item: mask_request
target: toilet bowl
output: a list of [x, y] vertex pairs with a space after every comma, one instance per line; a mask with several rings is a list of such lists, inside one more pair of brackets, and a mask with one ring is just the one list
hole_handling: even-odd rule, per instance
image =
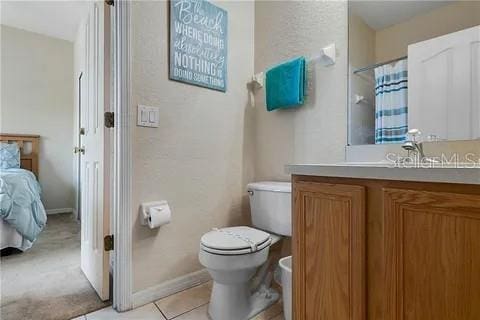
[[[208, 311], [212, 319], [248, 319], [263, 309], [262, 305], [267, 306], [273, 303], [277, 297], [273, 294], [263, 300], [260, 295], [252, 296], [250, 288], [250, 280], [255, 274], [258, 268], [267, 261], [270, 243], [270, 236], [266, 233], [262, 231], [247, 227], [236, 227], [234, 228], [221, 229], [207, 234], [203, 237], [199, 257], [201, 264], [206, 267], [213, 280], [212, 294]], [[245, 247], [246, 242], [236, 237], [247, 233], [252, 234], [258, 232], [266, 236], [262, 244], [253, 249], [249, 246]], [[212, 239], [219, 235], [226, 237], [225, 242], [218, 239], [215, 241], [220, 241], [218, 246], [215, 246]], [[232, 238], [234, 241], [243, 242], [243, 248], [235, 248], [235, 244], [229, 242], [227, 238]], [[204, 243], [210, 239], [210, 247], [205, 247]], [[229, 248], [225, 243], [233, 245]], [[251, 250], [247, 253], [244, 251]]]
[[213, 280], [213, 287], [208, 311], [212, 320], [245, 320], [250, 319], [273, 304], [279, 298], [279, 294], [272, 289], [265, 286], [253, 291], [251, 287], [251, 280], [261, 266], [267, 262], [271, 244], [279, 239], [278, 235], [291, 236], [291, 202], [290, 198], [291, 190], [291, 183], [271, 182], [248, 184], [248, 192], [250, 196], [251, 211], [254, 228], [245, 226], [215, 229], [203, 235], [201, 239], [199, 255], [200, 263], [207, 269]]

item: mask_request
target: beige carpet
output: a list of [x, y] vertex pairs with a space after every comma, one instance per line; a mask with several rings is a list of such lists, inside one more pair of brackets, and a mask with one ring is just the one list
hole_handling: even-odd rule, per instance
[[1, 257], [1, 289], [0, 320], [26, 320], [30, 319], [55, 320], [66, 320], [101, 308], [109, 304], [101, 301], [81, 271], [80, 266], [80, 224], [73, 219], [71, 214], [49, 215], [47, 225], [31, 249], [25, 252]]

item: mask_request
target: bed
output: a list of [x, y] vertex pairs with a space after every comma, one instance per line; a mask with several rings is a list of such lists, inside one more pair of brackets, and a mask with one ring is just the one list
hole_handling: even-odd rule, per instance
[[41, 190], [38, 181], [38, 171], [39, 135], [0, 134], [0, 249], [11, 248], [15, 248], [24, 251], [29, 249], [35, 241], [38, 235], [43, 229], [46, 223], [46, 213], [43, 205], [40, 199]]

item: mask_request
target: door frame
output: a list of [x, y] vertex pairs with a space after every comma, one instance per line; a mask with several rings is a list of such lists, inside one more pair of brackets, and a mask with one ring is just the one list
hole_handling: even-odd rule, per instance
[[111, 229], [114, 239], [115, 245], [111, 255], [113, 279], [112, 301], [114, 310], [123, 311], [133, 309], [132, 288], [133, 271], [132, 264], [132, 209], [131, 205], [132, 185], [132, 144], [130, 111], [131, 107], [130, 51], [130, 13], [131, 5], [130, 1], [114, 1], [113, 6], [109, 6], [111, 17], [110, 31], [111, 51], [111, 82], [111, 104], [114, 117], [113, 140], [110, 145], [113, 156], [111, 171], [111, 190], [110, 194], [111, 212]]

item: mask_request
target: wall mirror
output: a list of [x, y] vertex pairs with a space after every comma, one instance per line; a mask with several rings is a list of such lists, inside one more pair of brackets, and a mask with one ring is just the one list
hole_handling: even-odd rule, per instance
[[421, 132], [420, 141], [470, 140], [480, 138], [480, 1], [349, 1], [349, 91], [348, 114], [348, 145], [403, 143], [409, 137], [408, 130], [417, 129]]

